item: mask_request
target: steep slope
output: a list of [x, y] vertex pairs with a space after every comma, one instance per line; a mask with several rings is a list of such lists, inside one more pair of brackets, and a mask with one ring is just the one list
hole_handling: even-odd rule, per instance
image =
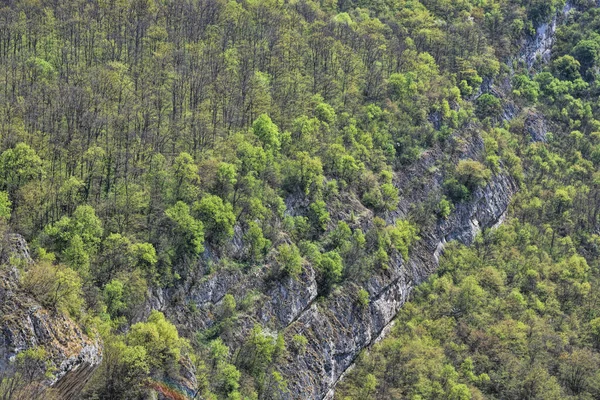
[[[19, 287], [19, 273], [15, 267], [3, 266], [0, 272], [0, 319], [2, 323], [2, 330], [0, 336], [0, 369], [4, 376], [10, 376], [10, 371], [14, 368], [13, 362], [18, 354], [29, 349], [43, 349], [46, 359], [46, 367], [53, 375], [45, 380], [44, 385], [50, 386], [60, 399], [75, 399], [102, 360], [102, 347], [98, 340], [91, 340], [75, 322], [58, 312], [45, 309], [27, 293]], [[12, 248], [5, 257], [31, 262], [26, 244], [20, 235], [12, 235], [8, 238]]]
[[[245, 277], [240, 271], [219, 272], [186, 290], [187, 294], [178, 304], [194, 303], [199, 311], [191, 318], [187, 307], [161, 306], [161, 301], [155, 300], [154, 305], [176, 320], [184, 331], [210, 326], [214, 308], [226, 294], [233, 294], [236, 299], [243, 299], [253, 290], [264, 293], [255, 307], [257, 311], [241, 322], [242, 326], [230, 343], [235, 349], [256, 320], [278, 331], [283, 330], [288, 341], [295, 335], [304, 335], [308, 340], [308, 347], [302, 355], [291, 353], [279, 368], [289, 383], [289, 398], [319, 399], [325, 396], [363, 348], [373, 342], [390, 322], [407, 299], [413, 287], [435, 270], [440, 252], [447, 241], [456, 240], [469, 245], [480, 230], [501, 222], [512, 196], [517, 190], [517, 184], [506, 172], [495, 175], [485, 187], [476, 191], [470, 200], [459, 204], [449, 217], [423, 230], [420, 241], [414, 247], [407, 263], [397, 256], [388, 268], [373, 275], [365, 286], [370, 300], [367, 307], [361, 307], [356, 300], [357, 287], [353, 284], [345, 285], [323, 301], [317, 302], [317, 282], [313, 268], [309, 265], [298, 280], [290, 278], [281, 283], [268, 281], [265, 270]], [[435, 166], [446, 156], [441, 149], [431, 151], [403, 173], [396, 176], [394, 184], [399, 188], [402, 198], [398, 210], [389, 217], [389, 224], [405, 216], [409, 209], [423, 203], [431, 196], [441, 192], [445, 173]], [[455, 160], [480, 158], [483, 150], [483, 142], [474, 128], [463, 148], [454, 155]], [[366, 211], [358, 225], [371, 223], [371, 216]]]
[[[117, 2], [78, 0], [67, 2], [14, 2], [0, 9], [0, 65], [4, 70], [5, 90], [1, 92], [0, 214], [30, 240], [39, 259], [67, 271], [85, 288], [74, 302], [102, 326], [108, 363], [88, 390], [91, 398], [138, 398], [150, 392], [148, 379], [174, 380], [180, 356], [195, 353], [197, 378], [178, 386], [210, 398], [321, 398], [328, 395], [360, 351], [381, 337], [412, 291], [435, 270], [447, 241], [471, 242], [479, 230], [501, 223], [522, 176], [513, 141], [507, 144], [498, 127], [521, 112], [511, 100], [513, 69], [498, 62], [518, 53], [518, 41], [565, 3], [561, 0], [535, 1], [312, 1], [149, 0]], [[20, 341], [7, 343], [6, 356], [38, 331], [52, 343], [54, 313], [28, 314], [35, 302], [9, 283], [5, 303], [14, 305], [15, 320], [44, 320], [24, 326], [6, 324]], [[556, 17], [523, 46], [522, 62], [532, 69], [548, 58], [548, 49], [561, 18]], [[78, 372], [86, 379], [95, 362], [83, 360], [54, 385], [67, 395], [76, 395]], [[544, 120], [532, 109], [523, 134], [542, 142], [546, 136]], [[76, 359], [88, 345], [85, 336], [51, 350]], [[180, 340], [174, 327], [153, 309], [163, 311], [189, 341]], [[81, 336], [74, 325], [60, 335]], [[162, 334], [142, 335], [160, 324]], [[62, 361], [52, 361], [59, 372]]]
[[[427, 278], [437, 267], [439, 257], [447, 242], [455, 240], [468, 245], [482, 229], [493, 227], [502, 222], [512, 197], [518, 190], [518, 184], [508, 172], [502, 171], [493, 176], [488, 184], [474, 192], [469, 200], [458, 204], [449, 217], [422, 228], [421, 240], [416, 243], [407, 262], [398, 256], [392, 262], [390, 268], [376, 272], [364, 286], [370, 298], [368, 306], [361, 306], [357, 300], [357, 287], [353, 284], [344, 285], [328, 298], [317, 302], [317, 284], [315, 271], [309, 265], [298, 280], [289, 278], [282, 282], [272, 282], [268, 277], [268, 270], [262, 270], [248, 276], [238, 271], [220, 272], [204, 278], [202, 283], [192, 284], [183, 291], [177, 291], [178, 303], [197, 305], [197, 314], [190, 318], [186, 308], [168, 306], [164, 300], [172, 295], [160, 295], [161, 301], [155, 300], [154, 306], [175, 317], [182, 330], [192, 332], [197, 329], [211, 327], [214, 321], [214, 312], [226, 294], [233, 294], [236, 299], [244, 299], [253, 290], [264, 294], [258, 298], [257, 312], [245, 316], [238, 331], [227, 341], [234, 350], [240, 346], [254, 322], [259, 322], [276, 331], [283, 331], [289, 344], [294, 335], [302, 335], [308, 339], [308, 345], [302, 355], [291, 351], [278, 368], [289, 384], [287, 398], [319, 399], [332, 396], [335, 385], [363, 348], [367, 347], [383, 334], [386, 328], [407, 299], [413, 287]], [[401, 200], [397, 210], [389, 215], [387, 222], [391, 224], [407, 216], [410, 210], [441, 194], [446, 173], [440, 166], [466, 159], [482, 160], [485, 146], [476, 125], [455, 136], [452, 150], [437, 147], [426, 152], [417, 162], [394, 177], [394, 184], [400, 192]], [[520, 57], [531, 67], [538, 58], [546, 62], [556, 28], [572, 8], [569, 2], [553, 21], [538, 28], [535, 36], [527, 40]], [[510, 77], [496, 88], [491, 81], [482, 86], [483, 92], [491, 92], [504, 99], [504, 119], [514, 118], [520, 112], [506, 94], [510, 92]], [[533, 112], [527, 121], [526, 129], [532, 141], [544, 140], [546, 128], [541, 117]], [[372, 222], [372, 213], [348, 199], [346, 213], [352, 212], [360, 216], [355, 226], [369, 226]], [[290, 215], [303, 207], [294, 197], [286, 200]], [[332, 215], [342, 219], [338, 210], [330, 210]]]

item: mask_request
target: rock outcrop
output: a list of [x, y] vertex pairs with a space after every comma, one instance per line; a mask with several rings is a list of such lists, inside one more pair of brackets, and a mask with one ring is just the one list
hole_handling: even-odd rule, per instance
[[[74, 321], [58, 312], [46, 309], [20, 288], [18, 268], [5, 264], [0, 269], [0, 319], [1, 323], [0, 340], [0, 371], [7, 373], [14, 367], [13, 362], [18, 353], [28, 349], [40, 347], [44, 349], [48, 358], [48, 365], [52, 370], [53, 377], [44, 382], [60, 399], [75, 399], [101, 361], [102, 357], [101, 344], [96, 340], [90, 339]], [[31, 262], [26, 243], [20, 235], [10, 235], [7, 241], [10, 249], [5, 259], [19, 259], [27, 263]]]
[[[412, 289], [435, 271], [446, 243], [453, 240], [469, 245], [482, 229], [494, 227], [503, 221], [512, 197], [518, 190], [518, 183], [506, 172], [499, 172], [483, 187], [472, 193], [469, 200], [459, 203], [447, 219], [440, 219], [422, 228], [421, 239], [414, 247], [408, 260], [396, 255], [391, 261], [389, 268], [374, 271], [363, 286], [369, 293], [369, 305], [360, 304], [356, 295], [359, 288], [355, 283], [347, 282], [332, 295], [318, 301], [316, 272], [308, 265], [299, 279], [271, 280], [269, 264], [249, 272], [233, 269], [214, 272], [189, 281], [180, 288], [158, 293], [153, 296], [152, 307], [162, 309], [188, 334], [211, 327], [217, 323], [221, 301], [226, 294], [232, 294], [238, 302], [251, 300], [253, 305], [243, 312], [236, 328], [225, 334], [225, 341], [234, 347], [243, 342], [245, 335], [256, 321], [272, 330], [283, 332], [288, 340], [299, 333], [308, 339], [308, 345], [304, 352], [289, 352], [286, 359], [277, 366], [288, 383], [287, 399], [313, 399], [332, 398], [335, 385], [363, 349], [378, 339], [408, 298]], [[462, 159], [482, 159], [484, 151], [483, 141], [476, 127], [470, 127], [455, 137], [452, 149], [430, 149], [418, 161], [394, 177], [394, 183], [402, 197], [397, 210], [387, 216], [388, 224], [407, 216], [412, 209], [440, 196], [446, 173], [442, 166], [457, 163]], [[549, 23], [538, 27], [536, 34], [525, 43], [520, 58], [531, 69], [537, 60], [548, 61], [557, 26], [573, 8], [568, 1], [562, 12]], [[490, 92], [504, 99], [503, 119], [510, 120], [521, 112], [510, 100], [510, 77], [501, 83], [486, 81], [475, 98], [482, 93]], [[357, 225], [368, 226], [374, 215], [354, 199], [342, 199], [348, 210], [332, 212], [333, 219], [342, 220], [351, 212], [359, 221]], [[532, 141], [544, 141], [547, 129], [543, 116], [531, 111], [525, 122], [525, 131]], [[306, 206], [302, 199], [290, 198], [286, 200], [287, 214], [300, 215]], [[436, 115], [429, 119], [435, 125]]]
[[[235, 328], [225, 334], [225, 340], [233, 347], [239, 346], [256, 321], [269, 329], [285, 333], [288, 343], [295, 334], [304, 335], [308, 340], [308, 348], [301, 354], [290, 352], [287, 359], [277, 367], [288, 382], [290, 399], [320, 399], [328, 394], [347, 368], [351, 366], [360, 351], [378, 338], [408, 298], [412, 288], [425, 279], [437, 268], [439, 256], [446, 242], [454, 240], [470, 244], [481, 229], [494, 226], [503, 219], [512, 195], [517, 191], [517, 184], [507, 173], [499, 173], [484, 187], [474, 192], [470, 200], [458, 204], [449, 217], [422, 228], [421, 239], [413, 248], [409, 260], [402, 260], [401, 256], [395, 256], [388, 268], [374, 271], [364, 286], [369, 294], [369, 305], [363, 306], [357, 300], [358, 285], [347, 282], [332, 295], [318, 301], [316, 273], [311, 266], [307, 266], [299, 278], [271, 279], [269, 264], [246, 273], [236, 268], [221, 270], [189, 282], [185, 286], [153, 296], [152, 308], [162, 309], [187, 334], [212, 327], [219, 319], [221, 301], [227, 293], [232, 294], [239, 303], [251, 299], [253, 305], [243, 312]], [[396, 175], [394, 182], [402, 197], [397, 210], [386, 217], [388, 224], [407, 216], [411, 209], [435, 196], [439, 198], [446, 173], [441, 166], [467, 158], [481, 159], [483, 152], [483, 141], [476, 129], [468, 129], [456, 142], [451, 156], [448, 149], [434, 149], [424, 154], [421, 159], [402, 173]], [[374, 216], [358, 202], [347, 199], [344, 203], [349, 209], [332, 211], [333, 219], [345, 219], [343, 213], [353, 211], [359, 221], [357, 225], [368, 226]], [[300, 213], [304, 204], [298, 199], [288, 199], [290, 213]]]
[[575, 8], [573, 2], [569, 0], [565, 4], [562, 10], [549, 22], [541, 24], [536, 28], [535, 35], [529, 38], [523, 47], [521, 58], [526, 64], [528, 68], [532, 68], [537, 64], [545, 64], [550, 60], [551, 50], [554, 43], [556, 30], [562, 20], [566, 18], [571, 11]]

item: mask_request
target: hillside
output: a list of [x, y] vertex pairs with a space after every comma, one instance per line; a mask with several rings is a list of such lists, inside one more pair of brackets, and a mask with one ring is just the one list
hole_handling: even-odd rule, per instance
[[[0, 308], [2, 320], [0, 397], [25, 398], [37, 396], [90, 399], [189, 398], [276, 399], [367, 398], [596, 398], [596, 376], [579, 372], [597, 364], [595, 286], [600, 242], [600, 142], [596, 77], [600, 63], [600, 37], [594, 32], [600, 12], [594, 1], [497, 0], [247, 1], [205, 0], [34, 0], [6, 2], [0, 9], [0, 217], [4, 238], [23, 236], [31, 248], [32, 262], [4, 256], [0, 277], [16, 306]], [[31, 315], [31, 306], [77, 336], [61, 344], [70, 349], [93, 346], [92, 359], [72, 355], [58, 377], [55, 368], [63, 362], [40, 363], [41, 353], [51, 349], [34, 328], [17, 344], [8, 326]]]

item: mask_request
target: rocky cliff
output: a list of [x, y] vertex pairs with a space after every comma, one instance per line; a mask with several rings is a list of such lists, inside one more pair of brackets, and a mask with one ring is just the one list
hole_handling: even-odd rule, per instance
[[[14, 365], [13, 361], [20, 352], [32, 348], [43, 348], [47, 357], [47, 365], [53, 374], [42, 384], [52, 388], [54, 395], [61, 399], [75, 399], [101, 361], [102, 357], [101, 344], [96, 340], [90, 339], [81, 329], [79, 325], [61, 313], [43, 308], [38, 302], [20, 288], [18, 268], [6, 264], [0, 268], [0, 317], [2, 329], [0, 335], [0, 371], [9, 377]], [[18, 235], [8, 235], [9, 251], [3, 253], [3, 259], [14, 262], [31, 262], [25, 241]]]
[[[501, 173], [491, 179], [488, 185], [474, 193], [469, 201], [459, 204], [449, 218], [424, 228], [421, 233], [421, 239], [412, 249], [410, 257], [406, 262], [399, 257], [393, 260], [389, 269], [379, 271], [371, 277], [366, 287], [371, 300], [366, 308], [360, 307], [355, 298], [356, 290], [346, 287], [319, 305], [313, 304], [288, 327], [288, 335], [301, 334], [309, 338], [309, 348], [303, 357], [291, 356], [282, 369], [290, 384], [291, 398], [321, 398], [325, 395], [332, 395], [331, 390], [343, 373], [352, 363], [361, 350], [379, 337], [407, 299], [411, 289], [425, 279], [436, 269], [441, 252], [448, 241], [457, 240], [468, 245], [481, 229], [494, 226], [502, 220], [512, 196], [517, 190], [516, 182], [507, 174]], [[439, 194], [445, 173], [437, 167], [444, 156], [439, 150], [428, 153], [415, 165], [397, 177], [395, 182], [402, 196], [398, 211], [389, 217], [390, 221], [406, 216], [410, 209]], [[484, 145], [475, 131], [473, 136], [461, 150], [458, 158], [479, 158]]]
[[575, 7], [573, 1], [567, 1], [560, 13], [553, 17], [551, 21], [541, 24], [537, 27], [534, 35], [528, 39], [522, 47], [522, 51], [520, 57], [526, 64], [530, 68], [547, 63], [550, 59], [552, 46], [554, 42], [556, 30], [561, 23]]
[[[370, 300], [368, 306], [360, 305], [357, 299], [358, 286], [351, 282], [346, 283], [327, 298], [318, 298], [316, 274], [311, 266], [307, 266], [299, 280], [289, 278], [279, 281], [269, 280], [269, 265], [246, 274], [236, 269], [223, 270], [199, 277], [178, 290], [156, 294], [152, 307], [164, 310], [188, 333], [211, 327], [218, 319], [220, 302], [227, 293], [232, 294], [238, 302], [251, 297], [254, 304], [250, 311], [243, 311], [238, 322], [241, 328], [226, 334], [225, 340], [234, 348], [242, 343], [244, 336], [256, 321], [274, 331], [283, 332], [288, 340], [298, 333], [309, 339], [305, 353], [290, 352], [277, 368], [287, 380], [289, 391], [285, 397], [292, 399], [312, 399], [331, 398], [336, 383], [362, 350], [381, 336], [409, 295], [412, 288], [428, 277], [436, 268], [446, 243], [453, 240], [469, 245], [481, 229], [493, 227], [504, 220], [511, 197], [519, 190], [516, 181], [505, 171], [494, 175], [486, 186], [474, 192], [469, 200], [457, 204], [450, 216], [421, 227], [421, 239], [413, 248], [407, 261], [396, 255], [389, 268], [375, 271], [363, 286], [368, 291]], [[469, 127], [452, 138], [451, 148], [435, 148], [424, 153], [418, 161], [394, 177], [394, 183], [402, 197], [397, 210], [387, 216], [388, 224], [407, 216], [411, 210], [434, 198], [440, 197], [446, 172], [442, 166], [457, 163], [462, 159], [481, 159], [483, 155], [483, 143], [477, 127]], [[547, 61], [557, 26], [572, 9], [570, 1], [551, 22], [538, 28], [535, 35], [524, 44], [520, 58], [530, 68], [538, 60]], [[503, 82], [486, 82], [480, 90], [504, 98], [504, 120], [513, 119], [521, 111], [508, 99], [510, 90], [510, 77]], [[330, 210], [335, 222], [351, 212], [357, 217], [356, 226], [366, 227], [371, 223], [373, 215], [355, 199], [342, 199], [347, 210]], [[533, 141], [544, 141], [547, 128], [543, 117], [533, 110], [526, 116], [524, 133]], [[288, 215], [296, 215], [305, 207], [301, 199], [291, 198], [286, 201]], [[193, 305], [194, 313], [189, 312], [189, 304]]]
[[[284, 333], [289, 344], [293, 335], [300, 334], [308, 339], [307, 350], [301, 354], [291, 352], [278, 368], [288, 382], [288, 398], [319, 399], [327, 395], [343, 373], [353, 362], [361, 350], [373, 342], [390, 322], [407, 299], [413, 287], [428, 277], [437, 267], [439, 257], [447, 241], [455, 240], [469, 244], [481, 229], [493, 226], [502, 221], [511, 198], [517, 190], [517, 183], [507, 174], [503, 172], [494, 176], [486, 186], [474, 192], [469, 201], [459, 203], [449, 217], [421, 227], [421, 240], [413, 247], [409, 260], [404, 260], [398, 255], [394, 257], [389, 268], [374, 271], [364, 285], [369, 294], [369, 306], [361, 306], [357, 300], [358, 285], [349, 281], [326, 298], [318, 298], [316, 274], [312, 266], [307, 265], [299, 279], [273, 280], [269, 278], [269, 264], [247, 274], [237, 269], [218, 271], [188, 283], [185, 287], [158, 294], [153, 299], [152, 308], [162, 309], [188, 334], [213, 326], [218, 320], [221, 300], [228, 293], [233, 295], [239, 303], [251, 297], [254, 305], [240, 313], [236, 328], [225, 334], [225, 340], [234, 348], [242, 343], [246, 334], [256, 321], [268, 329]], [[464, 159], [481, 159], [483, 152], [483, 142], [476, 128], [469, 128], [453, 139], [453, 150], [437, 148], [426, 152], [417, 163], [395, 176], [394, 182], [402, 197], [397, 210], [386, 217], [389, 224], [407, 216], [411, 209], [433, 198], [440, 197], [446, 172], [441, 166]], [[355, 225], [365, 227], [371, 224], [373, 215], [356, 200], [344, 199], [345, 210], [330, 210], [333, 218], [341, 220], [352, 211], [356, 217]], [[302, 209], [301, 199], [288, 199], [288, 213], [295, 213]]]

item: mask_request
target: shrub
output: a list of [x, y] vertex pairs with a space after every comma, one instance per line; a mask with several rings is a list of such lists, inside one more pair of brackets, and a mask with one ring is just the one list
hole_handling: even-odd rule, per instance
[[283, 244], [277, 248], [277, 252], [276, 259], [280, 272], [287, 276], [296, 277], [302, 272], [302, 258], [299, 251], [298, 247], [294, 244]]

